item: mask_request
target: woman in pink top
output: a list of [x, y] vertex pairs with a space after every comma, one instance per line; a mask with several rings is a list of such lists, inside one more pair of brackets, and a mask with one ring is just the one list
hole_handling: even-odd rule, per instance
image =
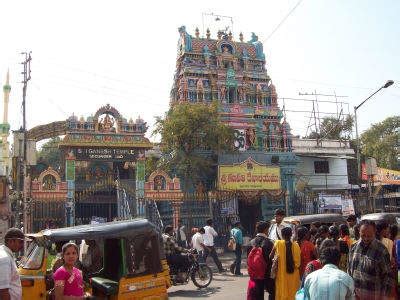
[[55, 283], [55, 300], [71, 300], [84, 299], [83, 279], [81, 271], [74, 266], [78, 258], [78, 246], [74, 243], [68, 243], [62, 246], [62, 252], [63, 266], [57, 269], [53, 276]]

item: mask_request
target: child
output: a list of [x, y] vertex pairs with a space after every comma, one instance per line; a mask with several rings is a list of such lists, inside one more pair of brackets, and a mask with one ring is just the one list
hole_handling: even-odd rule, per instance
[[78, 258], [78, 246], [74, 243], [65, 243], [62, 248], [62, 253], [63, 265], [55, 272], [53, 276], [55, 283], [55, 300], [71, 300], [84, 299], [83, 279], [81, 271], [74, 266]]

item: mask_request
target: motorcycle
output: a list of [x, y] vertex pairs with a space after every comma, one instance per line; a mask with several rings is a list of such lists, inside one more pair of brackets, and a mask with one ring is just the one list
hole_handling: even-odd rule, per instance
[[189, 251], [188, 256], [189, 262], [187, 270], [178, 269], [170, 266], [170, 274], [172, 283], [174, 286], [188, 284], [190, 279], [193, 281], [194, 285], [200, 288], [204, 288], [208, 286], [212, 281], [213, 275], [211, 268], [204, 263], [199, 261], [197, 252]]

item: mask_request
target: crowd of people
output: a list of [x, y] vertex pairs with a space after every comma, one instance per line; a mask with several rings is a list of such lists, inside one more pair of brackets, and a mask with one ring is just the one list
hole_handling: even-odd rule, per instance
[[249, 275], [247, 295], [247, 300], [258, 300], [263, 299], [267, 291], [269, 299], [287, 300], [292, 299], [325, 299], [329, 300], [354, 299], [398, 299], [397, 288], [397, 280], [400, 251], [400, 240], [397, 240], [397, 224], [392, 226], [383, 221], [375, 223], [369, 220], [363, 220], [357, 223], [357, 219], [354, 215], [347, 217], [347, 224], [342, 224], [329, 226], [314, 223], [308, 228], [282, 222], [285, 215], [284, 210], [278, 209], [275, 213], [275, 219], [272, 223], [264, 221], [258, 222], [256, 228], [257, 235], [250, 243], [247, 260]]
[[[247, 292], [247, 300], [262, 300], [268, 292], [268, 299], [284, 300], [288, 299], [364, 299], [398, 299], [397, 283], [398, 279], [398, 267], [400, 263], [400, 243], [397, 224], [390, 225], [384, 221], [375, 222], [368, 220], [358, 221], [354, 215], [347, 217], [347, 224], [335, 224], [328, 226], [315, 222], [309, 228], [283, 222], [285, 211], [278, 209], [272, 222], [261, 221], [256, 224], [256, 236], [247, 244], [247, 265], [249, 277]], [[53, 266], [54, 292], [55, 299], [84, 299], [84, 281], [81, 269], [97, 269], [102, 267], [94, 262], [102, 262], [100, 249], [95, 241], [85, 240], [79, 246], [70, 242], [54, 244], [55, 256], [49, 256], [52, 261], [49, 265]], [[209, 219], [202, 228], [193, 228], [191, 238], [181, 223], [176, 230], [170, 225], [165, 227], [163, 237], [165, 255], [169, 264], [180, 269], [187, 269], [189, 262], [186, 254], [190, 248], [198, 250], [199, 260], [205, 262], [208, 256], [212, 258], [220, 273], [226, 272], [218, 256], [214, 242], [218, 234], [213, 225], [213, 220]], [[5, 235], [5, 244], [0, 247], [0, 299], [21, 299], [22, 293], [21, 284], [13, 254], [22, 250], [24, 243], [24, 235], [20, 229], [10, 228]], [[230, 272], [236, 276], [241, 276], [241, 263], [244, 240], [240, 222], [235, 222], [231, 229], [229, 247], [235, 252], [235, 260], [230, 266]]]

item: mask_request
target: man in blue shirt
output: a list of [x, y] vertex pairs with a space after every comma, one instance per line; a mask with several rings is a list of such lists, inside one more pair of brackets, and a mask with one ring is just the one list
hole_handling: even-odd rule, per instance
[[340, 251], [335, 247], [327, 247], [322, 249], [319, 258], [323, 266], [322, 269], [313, 272], [305, 278], [304, 289], [306, 299], [315, 300], [319, 299], [330, 300], [351, 300], [355, 299], [354, 286], [354, 281], [348, 274], [340, 270], [338, 267], [340, 259]]
[[235, 261], [231, 264], [230, 269], [231, 272], [238, 276], [243, 275], [240, 271], [241, 261], [243, 238], [242, 230], [240, 228], [240, 222], [235, 222], [232, 229], [231, 230], [231, 235], [235, 240], [236, 244], [235, 253]]

